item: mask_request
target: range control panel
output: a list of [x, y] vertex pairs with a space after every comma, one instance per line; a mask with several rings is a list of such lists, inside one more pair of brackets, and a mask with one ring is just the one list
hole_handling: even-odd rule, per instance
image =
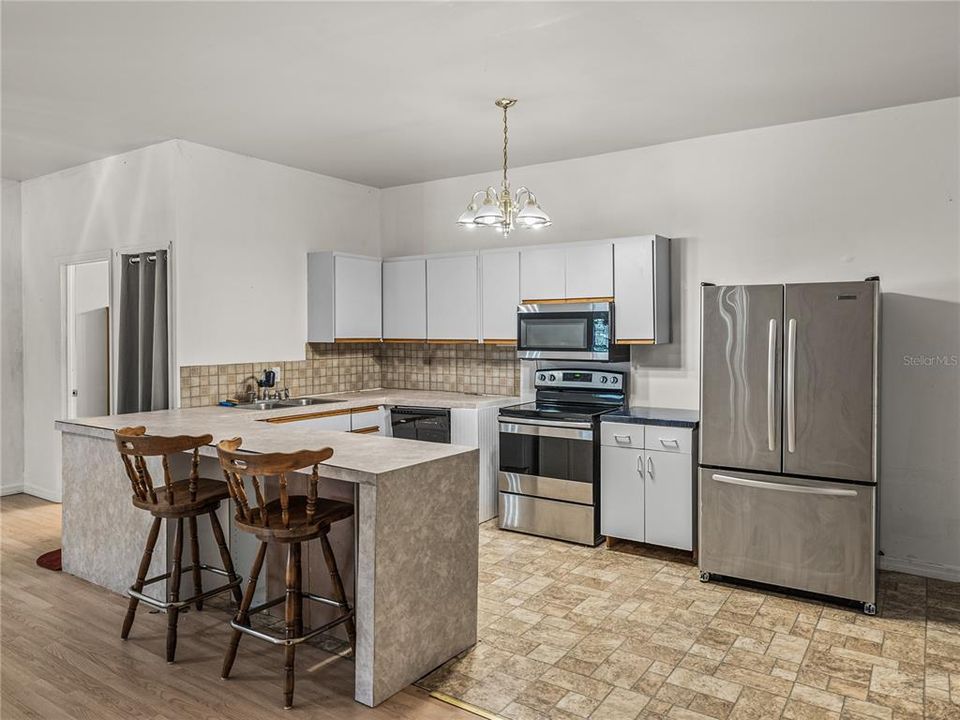
[[592, 390], [597, 389], [620, 389], [623, 385], [623, 373], [610, 371], [582, 370], [558, 369], [538, 370], [535, 376], [535, 388], [571, 388]]

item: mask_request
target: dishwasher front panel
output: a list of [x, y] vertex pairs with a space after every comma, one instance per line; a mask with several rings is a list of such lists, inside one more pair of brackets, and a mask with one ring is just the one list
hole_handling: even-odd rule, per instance
[[701, 571], [868, 603], [876, 603], [876, 487], [701, 467], [699, 478], [699, 566]]

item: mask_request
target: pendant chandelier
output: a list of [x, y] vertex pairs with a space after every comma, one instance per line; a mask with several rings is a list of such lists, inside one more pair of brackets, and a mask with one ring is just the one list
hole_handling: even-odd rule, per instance
[[551, 225], [550, 217], [541, 209], [533, 192], [523, 185], [512, 195], [507, 174], [508, 162], [508, 137], [507, 110], [518, 101], [511, 98], [499, 98], [494, 104], [503, 110], [503, 173], [500, 193], [492, 185], [485, 190], [477, 191], [469, 204], [457, 221], [460, 226], [470, 228], [479, 226], [497, 228], [506, 236], [517, 226], [530, 229], [541, 228]]

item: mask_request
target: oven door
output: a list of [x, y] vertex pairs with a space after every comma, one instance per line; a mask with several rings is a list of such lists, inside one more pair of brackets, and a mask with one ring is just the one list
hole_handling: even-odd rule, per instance
[[517, 346], [518, 357], [522, 359], [564, 359], [609, 360], [613, 332], [611, 304], [607, 303], [570, 303], [566, 304], [531, 304], [518, 306]]
[[504, 492], [593, 506], [595, 500], [595, 453], [592, 424], [588, 423], [570, 423], [502, 417], [499, 420], [499, 449], [500, 463], [498, 481], [499, 491]]

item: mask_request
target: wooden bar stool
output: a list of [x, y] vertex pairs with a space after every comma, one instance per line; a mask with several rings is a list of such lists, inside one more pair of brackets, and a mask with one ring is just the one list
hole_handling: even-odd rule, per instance
[[[199, 448], [212, 442], [212, 435], [167, 437], [161, 436], [147, 436], [145, 427], [124, 427], [115, 432], [115, 440], [133, 490], [132, 505], [150, 512], [154, 517], [134, 585], [127, 591], [130, 598], [121, 633], [121, 639], [127, 639], [134, 620], [138, 605], [141, 601], [167, 613], [166, 660], [170, 663], [174, 662], [177, 641], [177, 624], [181, 610], [193, 603], [201, 611], [204, 599], [230, 590], [239, 604], [242, 599], [241, 579], [235, 572], [230, 554], [216, 513], [221, 501], [229, 498], [229, 488], [221, 481], [199, 477]], [[172, 565], [170, 572], [146, 579], [163, 518], [176, 521]], [[197, 516], [208, 514], [224, 568], [217, 568], [200, 562]], [[187, 479], [174, 481], [170, 474], [169, 455], [193, 451], [191, 471]], [[164, 484], [156, 488], [144, 458], [160, 456], [164, 475]], [[143, 593], [144, 586], [170, 579], [165, 603]], [[202, 586], [202, 571], [227, 576], [228, 583], [204, 593]], [[188, 520], [192, 564], [182, 568], [184, 518]], [[194, 593], [191, 597], [180, 599], [181, 576], [188, 572], [193, 573]]]
[[[284, 708], [291, 708], [293, 703], [295, 650], [297, 645], [344, 622], [351, 646], [355, 653], [354, 612], [347, 601], [342, 580], [327, 536], [332, 523], [351, 517], [354, 511], [351, 503], [317, 497], [319, 479], [318, 464], [333, 456], [332, 448], [292, 453], [251, 454], [238, 452], [243, 440], [236, 438], [218, 443], [218, 454], [236, 509], [235, 523], [238, 528], [256, 536], [261, 542], [254, 560], [241, 605], [231, 626], [235, 629], [222, 667], [222, 678], [227, 680], [235, 660], [240, 640], [243, 633], [284, 647]], [[255, 607], [251, 605], [268, 546], [270, 542], [287, 544], [286, 593]], [[305, 592], [302, 588], [301, 543], [319, 537], [324, 558], [333, 586], [334, 599]], [[305, 633], [302, 618], [303, 598], [336, 607], [342, 611], [335, 619]], [[250, 616], [285, 602], [285, 630], [282, 637], [251, 627]], [[307, 495], [288, 495], [286, 473], [312, 466]], [[277, 477], [279, 498], [268, 502], [264, 499], [266, 477]], [[244, 484], [245, 476], [251, 477], [256, 506], [251, 508]]]

